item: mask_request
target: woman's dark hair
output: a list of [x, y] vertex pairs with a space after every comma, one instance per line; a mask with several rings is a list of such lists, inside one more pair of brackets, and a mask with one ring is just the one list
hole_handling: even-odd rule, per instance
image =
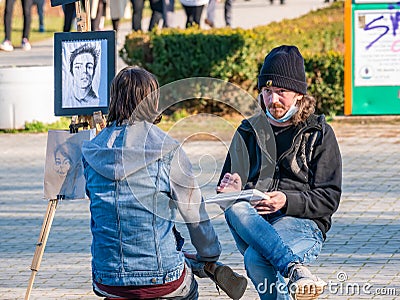
[[117, 126], [122, 125], [124, 121], [128, 121], [132, 123], [135, 121], [147, 121], [153, 123], [155, 123], [160, 120], [159, 113], [157, 110], [159, 99], [159, 84], [154, 75], [142, 68], [129, 66], [121, 70], [112, 81], [110, 91], [110, 100], [109, 111], [107, 119], [107, 126], [108, 126], [115, 121]]

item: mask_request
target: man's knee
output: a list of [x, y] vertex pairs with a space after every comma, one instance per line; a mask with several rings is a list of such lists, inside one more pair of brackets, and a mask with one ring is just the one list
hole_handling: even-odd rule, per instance
[[225, 209], [225, 216], [228, 218], [232, 218], [239, 217], [244, 218], [242, 217], [247, 216], [252, 209], [254, 210], [250, 204], [249, 202], [245, 201], [238, 201], [240, 202], [236, 202], [229, 206]]

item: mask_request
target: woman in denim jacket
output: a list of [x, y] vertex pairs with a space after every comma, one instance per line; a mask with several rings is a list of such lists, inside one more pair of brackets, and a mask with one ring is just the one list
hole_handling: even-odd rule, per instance
[[191, 165], [179, 143], [153, 124], [159, 119], [158, 104], [159, 99], [158, 82], [152, 74], [138, 67], [126, 67], [114, 79], [111, 86], [110, 104], [107, 125], [94, 139], [85, 143], [82, 148], [87, 193], [90, 199], [92, 242], [92, 271], [93, 287], [96, 294], [107, 298], [152, 299], [156, 298], [169, 299], [198, 299], [197, 285], [190, 267], [186, 264], [183, 252], [177, 250], [173, 228], [176, 221], [175, 216], [177, 209], [187, 226], [192, 243], [196, 250], [196, 259], [201, 262], [216, 262], [221, 252], [220, 243], [207, 215], [201, 193], [191, 169]]

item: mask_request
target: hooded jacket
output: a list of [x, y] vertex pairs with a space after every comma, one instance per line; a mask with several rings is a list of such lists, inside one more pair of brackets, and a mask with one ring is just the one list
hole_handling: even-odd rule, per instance
[[[243, 121], [239, 127], [232, 141], [231, 146], [222, 171], [220, 181], [226, 172], [237, 172], [244, 181], [244, 188], [255, 188], [265, 191], [272, 191], [279, 190], [287, 196], [287, 206], [279, 212], [294, 217], [311, 219], [316, 222], [324, 237], [331, 226], [331, 217], [338, 208], [341, 196], [342, 170], [341, 155], [335, 135], [330, 125], [326, 123], [324, 116], [311, 115], [305, 122], [296, 126], [295, 136], [289, 149], [278, 158], [274, 158], [275, 150], [271, 146], [272, 131], [255, 132], [253, 128], [261, 129], [260, 122], [261, 118], [257, 116]], [[259, 143], [264, 144], [261, 148], [270, 153], [262, 153]]]
[[178, 143], [153, 124], [143, 121], [129, 125], [115, 126], [115, 122], [101, 131], [93, 140], [85, 142], [82, 147], [86, 192], [90, 199], [92, 242], [92, 272], [93, 280], [104, 285], [117, 286], [162, 284], [176, 280], [181, 276], [184, 268], [184, 255], [176, 249], [176, 241], [172, 229], [176, 221], [176, 211], [179, 211], [188, 229], [192, 243], [197, 251], [198, 259], [202, 261], [217, 261], [221, 252], [220, 244], [206, 212], [199, 188], [192, 173], [190, 162]]

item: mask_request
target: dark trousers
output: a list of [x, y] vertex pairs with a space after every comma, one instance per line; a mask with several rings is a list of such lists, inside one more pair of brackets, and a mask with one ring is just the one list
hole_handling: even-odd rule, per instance
[[37, 8], [37, 11], [39, 19], [39, 25], [42, 26], [44, 25], [44, 0], [33, 0], [33, 6], [34, 4]]
[[[6, 2], [4, 14], [4, 25], [5, 39], [7, 40], [11, 40], [12, 23], [12, 19], [13, 11], [15, 0], [6, 0]], [[32, 0], [21, 0], [22, 4], [23, 16], [23, 33], [22, 38], [28, 38], [30, 33], [31, 21], [31, 14]]]
[[76, 12], [75, 7], [75, 3], [73, 2], [74, 3], [70, 3], [63, 5], [62, 6], [64, 14], [64, 21], [63, 32], [68, 32], [71, 30], [72, 22], [75, 17]]
[[184, 7], [187, 18], [186, 25], [186, 29], [194, 24], [200, 25], [200, 22], [202, 13], [204, 6], [205, 5], [199, 6], [189, 6], [181, 5]]
[[231, 26], [232, 12], [232, 1], [234, 0], [225, 0], [224, 9], [224, 15], [226, 26], [230, 27]]
[[[150, 21], [148, 30], [150, 31], [159, 24], [159, 23], [163, 17], [163, 4], [162, 0], [150, 0], [150, 7], [152, 11], [152, 15]], [[133, 9], [132, 22], [132, 30], [137, 31], [142, 30], [141, 24], [142, 20], [142, 16], [144, 5], [144, 0], [131, 0], [132, 5]]]
[[100, 23], [101, 17], [105, 15], [106, 10], [106, 3], [101, 0], [100, 0], [98, 4], [96, 15], [97, 16], [93, 19], [91, 19], [91, 31], [99, 31], [100, 29]]

